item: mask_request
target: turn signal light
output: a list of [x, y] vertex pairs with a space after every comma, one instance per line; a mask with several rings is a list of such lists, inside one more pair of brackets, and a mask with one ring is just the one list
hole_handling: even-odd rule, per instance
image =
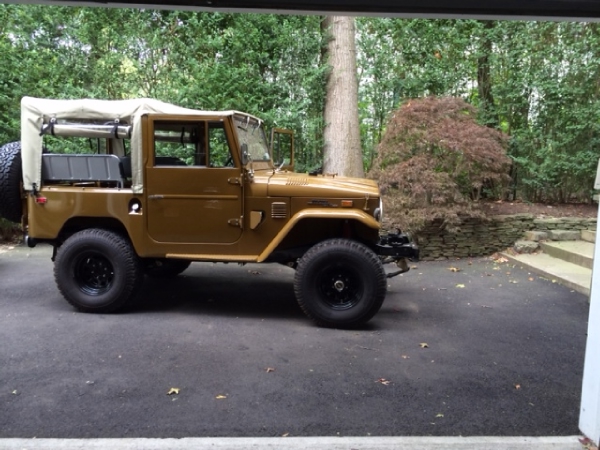
[[344, 207], [352, 207], [353, 205], [353, 201], [351, 200], [342, 200], [341, 202], [341, 206]]

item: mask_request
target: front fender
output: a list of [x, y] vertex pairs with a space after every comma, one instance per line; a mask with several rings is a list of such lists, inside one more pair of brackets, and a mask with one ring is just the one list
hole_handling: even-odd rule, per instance
[[288, 234], [301, 220], [309, 218], [339, 220], [352, 220], [357, 221], [368, 227], [376, 230], [380, 230], [380, 223], [370, 215], [363, 211], [357, 210], [337, 210], [316, 208], [314, 209], [304, 210], [297, 213], [291, 218], [259, 256], [257, 262], [264, 262], [278, 246]]

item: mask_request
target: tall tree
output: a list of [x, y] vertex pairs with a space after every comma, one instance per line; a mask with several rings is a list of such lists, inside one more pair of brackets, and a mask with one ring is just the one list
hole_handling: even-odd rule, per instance
[[358, 108], [358, 87], [356, 63], [355, 25], [353, 17], [329, 16], [322, 23], [323, 30], [329, 37], [326, 49], [326, 60], [331, 68], [327, 78], [327, 82], [324, 114], [325, 126], [324, 131], [323, 172], [328, 173], [335, 173], [342, 176], [364, 177], [364, 172], [361, 147]]
[[477, 78], [478, 92], [480, 107], [480, 114], [485, 125], [496, 128], [499, 126], [499, 121], [498, 116], [495, 111], [495, 104], [492, 89], [492, 79], [490, 59], [493, 53], [493, 34], [495, 22], [489, 20], [480, 22], [482, 30], [477, 58]]

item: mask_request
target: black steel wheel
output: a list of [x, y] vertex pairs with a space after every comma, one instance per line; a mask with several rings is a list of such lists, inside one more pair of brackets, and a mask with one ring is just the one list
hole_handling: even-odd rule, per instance
[[387, 286], [385, 273], [379, 257], [370, 249], [361, 243], [347, 239], [331, 239], [315, 245], [300, 259], [295, 276], [294, 287], [298, 303], [305, 314], [321, 326], [351, 328], [363, 325], [375, 315], [384, 301]]
[[74, 273], [73, 279], [81, 291], [88, 295], [97, 296], [105, 293], [109, 291], [115, 278], [114, 267], [110, 260], [101, 253], [89, 250], [77, 255], [74, 264]]
[[165, 278], [175, 277], [185, 271], [191, 265], [192, 261], [185, 260], [158, 258], [156, 259], [146, 259], [143, 261], [145, 274], [152, 277]]
[[0, 149], [0, 216], [12, 222], [20, 222], [22, 214], [21, 187], [22, 173], [21, 146], [20, 142], [14, 142], [3, 145]]
[[79, 232], [67, 239], [57, 252], [54, 269], [55, 279], [59, 290], [68, 302], [79, 310], [85, 312], [107, 313], [116, 311], [124, 306], [133, 298], [143, 279], [143, 273], [140, 261], [128, 240], [121, 236], [111, 231], [99, 229], [87, 229]]

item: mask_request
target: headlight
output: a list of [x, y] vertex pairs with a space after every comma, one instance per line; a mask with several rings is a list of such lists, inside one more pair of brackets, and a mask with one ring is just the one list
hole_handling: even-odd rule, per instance
[[382, 200], [380, 197], [378, 209], [377, 207], [375, 210], [373, 215], [375, 219], [380, 223], [382, 222], [383, 218], [383, 205]]

